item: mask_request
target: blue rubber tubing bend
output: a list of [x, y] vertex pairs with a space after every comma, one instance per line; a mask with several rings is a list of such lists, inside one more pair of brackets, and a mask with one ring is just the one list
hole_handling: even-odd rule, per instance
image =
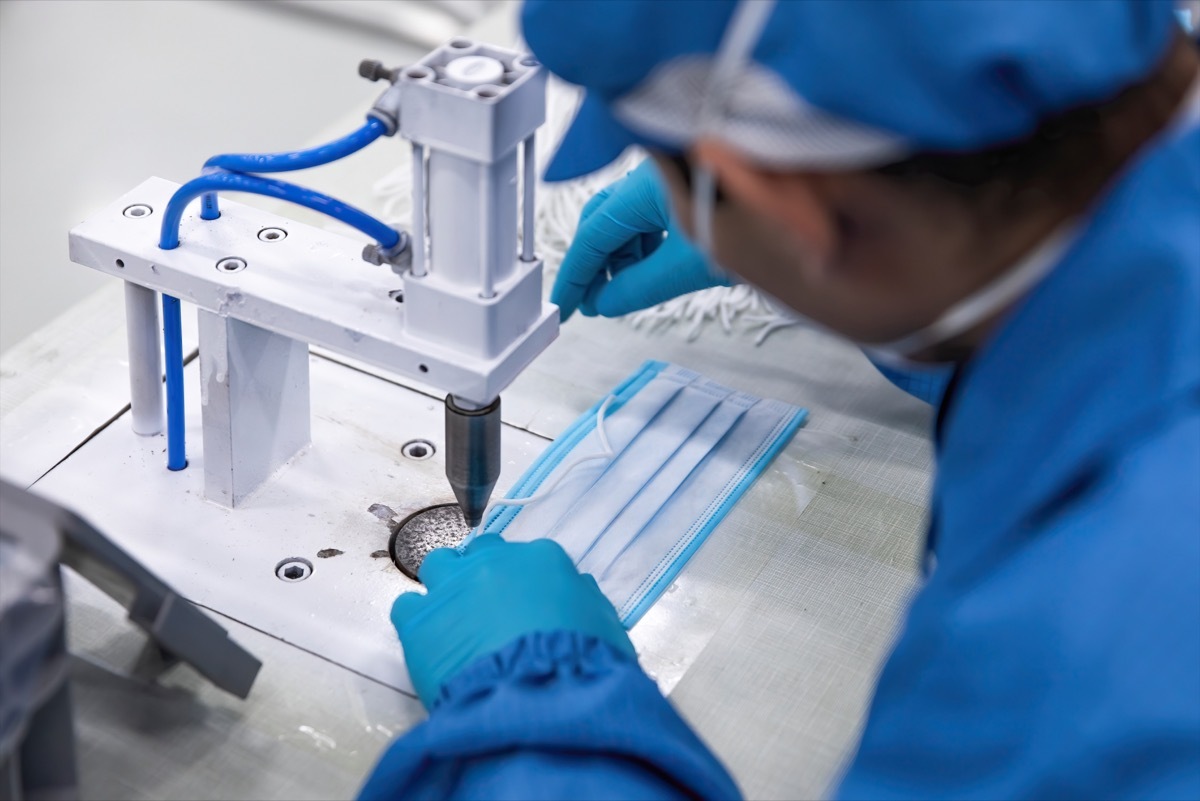
[[181, 305], [179, 299], [164, 293], [162, 297], [167, 407], [168, 469], [175, 471], [182, 470], [187, 466], [186, 451], [183, 388], [183, 355], [181, 317]]
[[[161, 249], [172, 250], [179, 246], [179, 229], [183, 213], [190, 202], [207, 192], [234, 191], [261, 194], [299, 204], [332, 217], [361, 231], [374, 239], [387, 250], [395, 246], [401, 241], [399, 232], [381, 221], [355, 208], [324, 194], [275, 179], [222, 171], [218, 171], [197, 178], [180, 187], [173, 195], [164, 214], [159, 245]], [[187, 464], [185, 444], [182, 346], [180, 302], [177, 298], [164, 294], [162, 298], [164, 318], [164, 344], [167, 385], [168, 468], [172, 470], [183, 470]]]
[[338, 220], [362, 232], [376, 241], [385, 249], [393, 248], [400, 240], [399, 232], [382, 221], [352, 206], [319, 192], [275, 179], [233, 172], [215, 171], [192, 180], [182, 186], [174, 193], [164, 213], [159, 245], [160, 249], [171, 250], [179, 246], [179, 229], [184, 211], [190, 202], [203, 195], [220, 191], [243, 192], [264, 195], [304, 206]]
[[[327, 164], [357, 152], [387, 133], [385, 124], [372, 116], [361, 128], [342, 138], [311, 149], [273, 154], [226, 154], [214, 156], [204, 163], [204, 172], [218, 169], [246, 173], [266, 173], [296, 171]], [[205, 194], [202, 199], [201, 218], [207, 220], [217, 219], [219, 215], [217, 196], [214, 192]]]

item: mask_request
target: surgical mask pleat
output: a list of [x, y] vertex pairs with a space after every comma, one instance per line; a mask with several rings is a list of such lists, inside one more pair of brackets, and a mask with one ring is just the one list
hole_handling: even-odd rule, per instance
[[743, 395], [732, 395], [722, 401], [707, 417], [693, 435], [676, 450], [658, 472], [640, 489], [635, 497], [617, 514], [595, 546], [577, 565], [582, 571], [591, 573], [600, 581], [606, 576], [612, 564], [620, 559], [636, 540], [644, 534], [661, 509], [686, 482], [689, 476], [704, 462], [750, 406], [754, 404], [754, 399]]
[[[653, 422], [683, 388], [697, 377], [695, 373], [674, 368], [658, 375], [616, 411], [610, 413], [605, 422], [605, 430], [618, 459], [645, 428]], [[507, 540], [525, 541], [546, 537], [569, 512], [571, 508], [607, 471], [611, 465], [599, 461], [579, 466], [563, 480], [552, 494], [535, 504], [522, 509], [502, 533]], [[603, 451], [598, 436], [593, 430], [572, 451], [578, 454], [597, 453]], [[565, 462], [541, 483], [549, 485]], [[536, 493], [537, 487], [531, 487], [528, 494]]]
[[729, 390], [706, 383], [684, 387], [661, 412], [657, 421], [646, 426], [641, 433], [611, 464], [593, 486], [546, 535], [563, 545], [577, 565], [587, 557], [615, 519], [634, 498], [638, 496], [660, 471], [703, 425], [705, 421], [729, 394]]
[[732, 497], [743, 480], [754, 477], [763, 456], [786, 428], [796, 409], [774, 401], [759, 401], [743, 414], [717, 445], [663, 504], [641, 532], [604, 571], [597, 583], [617, 608], [621, 618], [628, 626], [637, 619], [631, 615], [640, 614], [639, 603], [650, 594], [657, 596], [656, 583], [668, 573], [713, 517], [720, 519], [724, 512], [723, 505]]

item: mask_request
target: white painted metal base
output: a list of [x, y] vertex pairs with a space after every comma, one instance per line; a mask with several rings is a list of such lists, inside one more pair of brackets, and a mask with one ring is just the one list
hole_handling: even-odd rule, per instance
[[[310, 357], [313, 443], [235, 510], [204, 499], [207, 451], [191, 446], [188, 469], [172, 473], [163, 466], [164, 437], [137, 437], [127, 425], [110, 425], [37, 485], [37, 490], [85, 514], [90, 521], [192, 600], [395, 688], [411, 692], [400, 648], [387, 616], [397, 594], [418, 588], [385, 557], [390, 533], [387, 525], [367, 508], [384, 503], [401, 515], [432, 504], [452, 501], [441, 458], [443, 407], [439, 401], [317, 357]], [[498, 490], [505, 490], [544, 447], [546, 440], [506, 426], [502, 435], [505, 461]], [[200, 443], [199, 369], [195, 362], [184, 372], [188, 399], [187, 435], [192, 443]], [[276, 577], [278, 563], [293, 558], [308, 560], [313, 573], [303, 581], [287, 582]], [[433, 458], [417, 461], [401, 456], [402, 445], [410, 439], [428, 439], [439, 450]]]

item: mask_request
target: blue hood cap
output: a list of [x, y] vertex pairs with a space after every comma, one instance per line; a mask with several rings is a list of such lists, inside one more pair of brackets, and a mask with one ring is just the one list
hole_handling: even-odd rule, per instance
[[[895, 137], [909, 151], [977, 151], [1029, 135], [1043, 118], [1072, 107], [1105, 100], [1149, 73], [1163, 56], [1178, 25], [1171, 0], [973, 0], [964, 3], [941, 0], [785, 0], [776, 4], [753, 54], [753, 63], [786, 91], [779, 99], [841, 122], [819, 128], [836, 139], [837, 124], [855, 125]], [[534, 54], [555, 74], [586, 89], [582, 107], [545, 174], [548, 181], [566, 180], [592, 172], [613, 161], [629, 144], [649, 144], [682, 150], [691, 142], [696, 126], [677, 114], [647, 128], [645, 115], [622, 114], [622, 105], [632, 95], [649, 89], [672, 65], [712, 58], [737, 4], [736, 0], [573, 0], [527, 0], [522, 15], [524, 36]], [[812, 159], [793, 158], [797, 166], [823, 166], [819, 146]], [[697, 106], [704, 87], [701, 81], [696, 96], [678, 101]], [[777, 128], [774, 135], [802, 138]]]

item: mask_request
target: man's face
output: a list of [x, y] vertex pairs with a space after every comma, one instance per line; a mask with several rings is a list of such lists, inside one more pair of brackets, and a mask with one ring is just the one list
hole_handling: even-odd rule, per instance
[[[945, 309], [987, 280], [965, 260], [977, 242], [969, 215], [946, 200], [919, 197], [871, 173], [809, 174], [788, 175], [717, 172], [724, 198], [715, 205], [712, 224], [714, 255], [719, 265], [774, 297], [802, 315], [860, 343], [876, 343], [894, 340], [932, 323]], [[656, 161], [667, 182], [678, 219], [690, 231], [693, 201], [679, 165], [658, 155]]]

